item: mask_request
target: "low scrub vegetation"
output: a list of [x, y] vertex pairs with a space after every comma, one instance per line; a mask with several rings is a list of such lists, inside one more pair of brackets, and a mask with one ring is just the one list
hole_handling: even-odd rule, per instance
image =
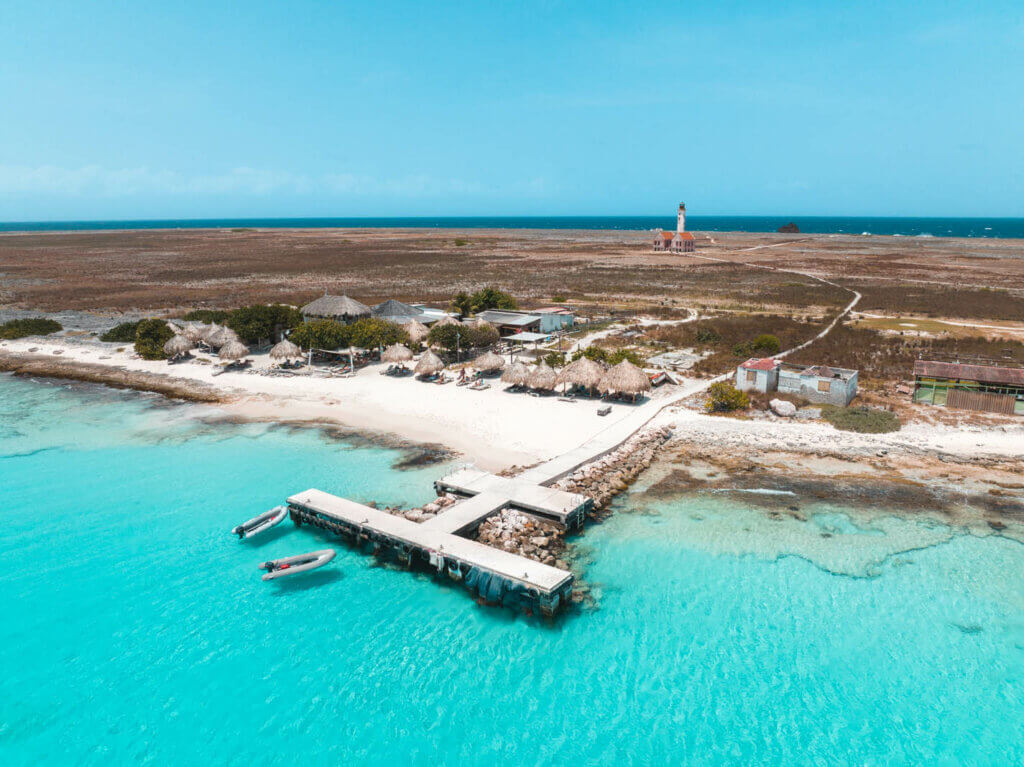
[[61, 331], [63, 327], [60, 323], [54, 320], [45, 318], [26, 318], [11, 320], [0, 325], [0, 339], [17, 339], [29, 336], [42, 336]]
[[311, 349], [335, 350], [351, 346], [366, 349], [382, 348], [397, 343], [408, 343], [409, 339], [405, 330], [397, 325], [378, 318], [362, 318], [352, 324], [346, 325], [333, 320], [317, 320], [300, 324], [289, 334], [289, 340], [306, 350]]
[[602, 346], [592, 345], [581, 351], [577, 351], [573, 356], [573, 361], [583, 357], [612, 366], [626, 360], [639, 367], [643, 367], [646, 363], [645, 358], [635, 350], [623, 348], [615, 349], [608, 349]]
[[721, 381], [712, 385], [708, 390], [708, 394], [705, 404], [706, 409], [710, 412], [729, 412], [748, 408], [750, 403], [746, 393], [738, 389], [732, 384], [725, 381]]
[[199, 309], [188, 312], [182, 319], [192, 322], [200, 322], [208, 324], [213, 323], [223, 323], [231, 313], [230, 310]]
[[164, 319], [144, 319], [138, 323], [134, 341], [134, 351], [145, 360], [154, 360], [167, 359], [163, 349], [166, 342], [175, 335]]
[[498, 331], [492, 326], [484, 324], [480, 327], [468, 325], [443, 324], [445, 325], [435, 325], [429, 332], [427, 339], [429, 344], [451, 352], [461, 349], [482, 348], [490, 346], [497, 342], [499, 337]]
[[831, 405], [824, 405], [821, 409], [822, 418], [832, 424], [836, 429], [853, 432], [874, 434], [898, 431], [901, 427], [901, 423], [896, 415], [891, 411], [860, 406], [856, 407], [842, 407]]
[[1024, 296], [999, 289], [974, 289], [908, 284], [890, 285], [879, 285], [867, 283], [854, 283], [850, 285], [864, 295], [857, 307], [859, 311], [883, 311], [898, 314], [915, 314], [930, 317], [940, 317], [1019, 321], [1024, 315]]
[[138, 327], [140, 323], [139, 321], [121, 323], [108, 330], [100, 336], [100, 340], [105, 342], [122, 343], [131, 343], [135, 341], [136, 333]]

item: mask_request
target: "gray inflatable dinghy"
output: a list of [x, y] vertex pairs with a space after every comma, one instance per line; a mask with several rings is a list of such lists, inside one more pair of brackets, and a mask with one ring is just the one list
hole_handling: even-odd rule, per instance
[[285, 576], [313, 570], [327, 564], [334, 558], [336, 553], [334, 549], [326, 549], [313, 552], [273, 560], [259, 564], [259, 569], [267, 570], [268, 572], [262, 576], [262, 580], [267, 581]]
[[278, 506], [251, 519], [233, 529], [232, 533], [238, 535], [240, 539], [248, 538], [265, 531], [284, 521], [288, 514], [288, 510], [286, 506]]

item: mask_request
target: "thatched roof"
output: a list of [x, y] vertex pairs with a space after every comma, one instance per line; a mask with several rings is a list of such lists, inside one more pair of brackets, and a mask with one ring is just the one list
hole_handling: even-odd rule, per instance
[[599, 386], [605, 374], [605, 370], [600, 363], [585, 357], [581, 358], [570, 363], [560, 370], [557, 375], [557, 383], [578, 385], [590, 388]]
[[600, 389], [605, 392], [626, 393], [633, 394], [648, 391], [652, 388], [650, 380], [645, 372], [627, 360], [622, 361], [608, 370], [602, 379]]
[[347, 296], [332, 296], [326, 294], [304, 306], [300, 309], [301, 315], [326, 318], [348, 318], [370, 316], [372, 310], [367, 306]]
[[298, 358], [302, 356], [302, 352], [300, 348], [292, 342], [285, 339], [277, 344], [270, 350], [269, 355], [272, 359], [287, 359]]
[[541, 362], [533, 368], [530, 372], [527, 383], [530, 388], [547, 390], [554, 389], [557, 380], [557, 376], [554, 370], [545, 363]]
[[381, 356], [382, 361], [394, 363], [399, 362], [405, 362], [410, 360], [414, 357], [412, 351], [402, 344], [395, 344], [388, 347], [383, 352]]
[[244, 344], [237, 340], [233, 340], [226, 343], [220, 348], [218, 356], [222, 359], [227, 360], [239, 360], [245, 358], [249, 353], [248, 347]]
[[484, 319], [480, 317], [475, 317], [466, 323], [472, 327], [477, 329], [488, 328], [494, 328], [494, 325]]
[[194, 347], [194, 343], [183, 334], [177, 334], [170, 339], [164, 344], [163, 351], [168, 355], [173, 357], [187, 352]]
[[202, 327], [201, 331], [202, 335], [202, 339], [208, 343], [210, 343], [212, 338], [222, 329], [222, 326], [216, 323], [212, 323]]
[[207, 326], [200, 323], [187, 323], [184, 327], [182, 334], [187, 338], [194, 343], [204, 339], [204, 333]]
[[219, 326], [216, 331], [211, 333], [206, 336], [206, 342], [211, 346], [218, 348], [222, 347], [231, 342], [237, 342], [240, 340], [234, 330], [224, 326]]
[[530, 373], [530, 368], [525, 364], [521, 362], [515, 362], [505, 368], [501, 378], [502, 382], [520, 386], [526, 386]]
[[398, 324], [403, 324], [416, 319], [424, 313], [420, 310], [412, 306], [396, 300], [391, 299], [375, 306], [371, 311], [373, 316]]
[[493, 352], [489, 351], [472, 361], [473, 367], [478, 370], [487, 371], [501, 370], [504, 366], [504, 361], [502, 357]]
[[439, 320], [433, 325], [436, 327], [447, 325], [460, 325], [459, 321], [448, 315], [446, 315]]
[[445, 365], [444, 361], [431, 351], [427, 350], [421, 357], [414, 369], [415, 374], [420, 375], [430, 375], [439, 372], [444, 369]]
[[416, 320], [412, 320], [403, 325], [403, 329], [408, 333], [411, 343], [418, 343], [426, 339], [429, 333], [427, 326]]

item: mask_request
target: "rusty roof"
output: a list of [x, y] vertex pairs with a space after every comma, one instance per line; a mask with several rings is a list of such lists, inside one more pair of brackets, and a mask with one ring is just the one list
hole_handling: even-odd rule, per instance
[[756, 370], [771, 371], [778, 367], [780, 363], [778, 360], [771, 358], [752, 358], [742, 364], [741, 367], [748, 370]]
[[983, 383], [999, 384], [1024, 387], [1024, 368], [1013, 368], [920, 360], [916, 360], [914, 366], [914, 376], [956, 379], [975, 381]]

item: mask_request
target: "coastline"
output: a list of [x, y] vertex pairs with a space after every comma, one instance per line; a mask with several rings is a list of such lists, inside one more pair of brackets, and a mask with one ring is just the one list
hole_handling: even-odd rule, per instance
[[[350, 431], [392, 444], [414, 445], [434, 454], [446, 452], [494, 473], [530, 465], [568, 451], [619, 420], [636, 417], [638, 408], [623, 407], [610, 419], [594, 418], [591, 403], [564, 404], [553, 398], [533, 398], [505, 393], [499, 386], [483, 393], [381, 377], [373, 365], [350, 378], [274, 377], [230, 372], [214, 378], [214, 365], [191, 363], [169, 368], [165, 362], [146, 362], [106, 345], [65, 339], [8, 341], [0, 344], [0, 370], [22, 375], [60, 378], [152, 392], [190, 402], [214, 404], [229, 418]], [[713, 470], [732, 478], [776, 476], [794, 481], [800, 475], [835, 482], [849, 475], [914, 484], [930, 483], [954, 490], [967, 481], [997, 509], [1001, 492], [1008, 497], [1024, 495], [1024, 481], [1017, 487], [1014, 478], [1024, 475], [1024, 425], [1011, 424], [978, 430], [913, 424], [898, 432], [878, 435], [843, 433], [826, 424], [749, 420], [711, 416], [676, 405], [657, 413], [672, 394], [662, 393], [644, 405], [653, 417], [650, 428], [671, 427], [675, 436], [659, 450], [657, 466], [676, 465], [678, 486], [696, 486]]]

